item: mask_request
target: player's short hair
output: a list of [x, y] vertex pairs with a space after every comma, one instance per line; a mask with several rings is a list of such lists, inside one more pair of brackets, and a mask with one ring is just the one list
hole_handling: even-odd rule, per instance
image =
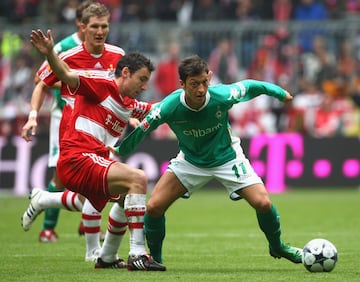
[[83, 1], [77, 6], [76, 11], [76, 19], [80, 21], [82, 20], [82, 17], [83, 11], [91, 4], [95, 2], [91, 0], [85, 0], [87, 1]]
[[128, 67], [131, 74], [135, 73], [135, 72], [144, 67], [146, 67], [149, 71], [150, 72], [154, 71], [155, 69], [154, 65], [149, 58], [145, 57], [144, 55], [139, 52], [130, 52], [125, 55], [121, 58], [117, 64], [115, 71], [115, 77], [119, 77], [121, 76], [121, 72], [124, 67]]
[[181, 61], [178, 67], [178, 72], [180, 80], [184, 81], [185, 82], [188, 77], [191, 76], [197, 76], [203, 73], [204, 72], [209, 73], [209, 68], [207, 62], [203, 59], [201, 58], [197, 55], [193, 55], [188, 57], [187, 57]]
[[81, 22], [86, 25], [87, 24], [89, 23], [91, 17], [106, 17], [110, 18], [110, 13], [108, 9], [104, 4], [96, 2], [92, 3], [87, 7], [87, 8], [83, 10], [82, 15]]

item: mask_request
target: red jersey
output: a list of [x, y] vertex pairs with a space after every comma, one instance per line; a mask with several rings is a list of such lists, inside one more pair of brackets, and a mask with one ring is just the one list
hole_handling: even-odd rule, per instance
[[119, 93], [118, 87], [113, 79], [113, 75], [109, 73], [104, 76], [104, 72], [91, 71], [79, 72], [80, 83], [79, 88], [75, 90], [76, 98], [73, 113], [64, 137], [60, 144], [61, 150], [64, 148], [88, 153], [92, 152], [107, 158], [109, 152], [105, 146], [109, 145], [113, 146], [116, 142], [123, 134], [130, 117], [136, 118], [142, 120], [151, 108], [151, 104], [126, 97], [122, 98]]
[[[113, 45], [107, 44], [104, 45], [104, 49], [102, 54], [98, 55], [90, 54], [85, 48], [84, 41], [82, 44], [66, 51], [60, 54], [59, 58], [68, 64], [71, 69], [83, 71], [91, 70], [95, 70], [102, 71], [106, 73], [110, 72], [113, 73], [120, 58], [125, 55], [125, 51], [121, 48]], [[40, 69], [37, 74], [44, 83], [49, 86], [53, 86], [53, 85], [60, 80], [56, 76], [52, 71], [49, 65], [46, 62]], [[61, 95], [64, 100], [68, 103], [73, 105], [74, 101], [74, 97], [65, 84], [61, 84]]]

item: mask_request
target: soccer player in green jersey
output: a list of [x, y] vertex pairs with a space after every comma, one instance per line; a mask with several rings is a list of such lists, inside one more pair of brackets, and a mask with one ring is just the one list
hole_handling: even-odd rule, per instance
[[217, 179], [227, 190], [232, 200], [244, 199], [256, 210], [257, 220], [268, 241], [270, 255], [276, 258], [285, 258], [295, 263], [301, 263], [302, 250], [284, 243], [281, 239], [281, 231], [278, 211], [270, 200], [269, 195], [261, 179], [256, 173], [243, 153], [239, 138], [233, 135], [230, 126], [228, 112], [233, 105], [240, 102], [245, 102], [262, 94], [268, 95], [285, 102], [292, 100], [292, 96], [288, 92], [274, 84], [253, 80], [245, 80], [231, 84], [210, 85], [211, 73], [206, 62], [196, 55], [183, 59], [178, 68], [181, 88], [173, 92], [156, 105], [138, 127], [130, 133], [117, 148], [109, 147], [110, 150], [122, 156], [132, 153], [140, 142], [153, 130], [163, 123], [167, 123], [177, 137], [180, 151], [176, 158], [172, 159], [166, 171], [156, 184], [147, 203], [145, 219], [145, 232], [147, 241], [151, 254], [157, 261], [162, 262], [162, 243], [165, 236], [165, 213], [172, 203], [181, 197], [187, 197], [213, 179]]

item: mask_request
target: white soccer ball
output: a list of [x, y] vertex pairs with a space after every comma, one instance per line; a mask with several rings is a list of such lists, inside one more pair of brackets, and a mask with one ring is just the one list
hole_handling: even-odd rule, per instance
[[313, 272], [329, 272], [334, 269], [338, 259], [338, 253], [336, 248], [330, 241], [321, 238], [317, 238], [312, 240], [307, 243], [303, 249], [302, 260], [303, 264], [308, 271]]

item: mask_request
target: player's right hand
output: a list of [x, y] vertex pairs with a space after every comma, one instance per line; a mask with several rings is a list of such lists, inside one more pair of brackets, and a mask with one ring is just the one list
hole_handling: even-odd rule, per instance
[[38, 29], [36, 30], [32, 30], [30, 37], [30, 41], [32, 44], [38, 51], [46, 56], [52, 52], [54, 45], [54, 41], [51, 32], [51, 30], [47, 30], [47, 31], [46, 35], [42, 30]]
[[37, 123], [36, 118], [33, 118], [31, 116], [23, 127], [21, 133], [22, 138], [27, 142], [32, 141], [32, 137], [35, 135], [36, 135]]

